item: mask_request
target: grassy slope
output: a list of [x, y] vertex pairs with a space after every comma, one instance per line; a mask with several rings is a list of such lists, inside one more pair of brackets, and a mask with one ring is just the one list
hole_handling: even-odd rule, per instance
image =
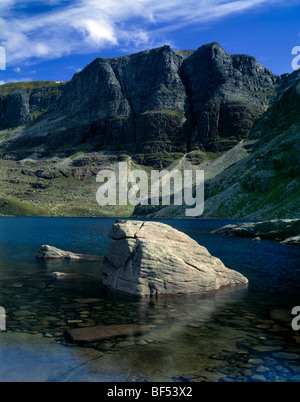
[[[95, 174], [85, 178], [81, 179], [74, 177], [74, 172], [84, 172], [90, 167], [75, 167], [71, 163], [84, 155], [80, 153], [73, 157], [60, 160], [36, 161], [31, 160], [20, 163], [8, 160], [0, 160], [0, 215], [29, 216], [120, 216], [130, 216], [133, 211], [133, 206], [125, 206], [120, 208], [111, 206], [105, 207], [100, 207], [96, 201], [96, 194], [99, 184], [97, 183]], [[54, 171], [57, 177], [49, 178], [40, 177], [36, 174], [39, 170], [44, 171]], [[103, 168], [103, 166], [99, 166], [99, 170]]]
[[[296, 84], [285, 92], [279, 102], [274, 105], [264, 116], [250, 134], [247, 140], [238, 145], [208, 165], [204, 166], [206, 181], [205, 209], [201, 218], [263, 219], [300, 217], [299, 203], [300, 197], [300, 119], [299, 115], [300, 105], [300, 84]], [[174, 216], [185, 217], [185, 208], [171, 206], [163, 209], [156, 213], [155, 217], [170, 217]]]
[[[290, 143], [291, 148], [300, 140], [299, 131], [300, 126], [297, 127], [293, 127], [281, 134], [276, 140], [271, 142], [249, 156], [243, 161], [237, 165], [219, 175], [211, 184], [212, 188], [212, 195], [206, 200], [205, 207], [205, 211], [203, 217], [212, 218], [218, 217], [224, 218], [264, 219], [300, 217], [299, 205], [300, 193], [300, 181], [296, 171], [291, 172], [290, 167], [283, 163], [289, 161], [289, 154], [280, 148]], [[278, 169], [267, 169], [272, 163], [272, 158], [266, 161], [265, 155], [277, 148], [278, 150], [275, 161], [282, 163], [282, 167]]]
[[[212, 187], [217, 193], [207, 200], [204, 217], [232, 217], [252, 219], [294, 217], [300, 217], [299, 205], [300, 193], [300, 162], [299, 158], [300, 152], [300, 119], [299, 115], [300, 105], [300, 82], [284, 93], [281, 99], [269, 110], [250, 134], [248, 141], [253, 143], [250, 155], [230, 170], [224, 172], [211, 183]], [[223, 185], [224, 190], [218, 191], [218, 187]]]
[[[204, 214], [200, 217], [211, 218], [229, 218], [266, 219], [278, 217], [299, 217], [300, 182], [298, 169], [299, 163], [296, 157], [299, 153], [300, 135], [300, 124], [296, 123], [269, 141], [253, 140], [244, 141], [216, 159], [206, 161], [200, 165], [192, 168], [204, 169], [206, 180], [205, 188], [206, 192]], [[96, 182], [95, 175], [83, 180], [79, 180], [74, 177], [73, 171], [82, 168], [71, 165], [77, 160], [90, 155], [79, 152], [69, 158], [55, 162], [51, 161], [27, 162], [19, 164], [14, 161], [0, 161], [0, 201], [6, 201], [5, 205], [0, 208], [0, 215], [80, 216], [130, 216], [134, 209], [131, 205], [122, 207], [99, 207], [96, 201], [96, 192], [99, 186]], [[162, 209], [153, 216], [158, 218], [167, 217], [185, 217], [185, 207], [178, 207], [170, 206]], [[38, 178], [35, 174], [31, 175], [27, 172], [35, 172], [39, 169], [55, 169], [59, 177], [50, 179]], [[185, 156], [171, 165], [170, 169], [190, 169], [191, 165]], [[132, 165], [132, 168], [142, 168], [150, 175], [151, 168]], [[60, 173], [60, 165], [68, 175], [67, 177]], [[43, 185], [46, 188], [35, 188], [36, 183]], [[27, 174], [22, 173], [23, 168]], [[99, 166], [100, 171], [104, 166]]]
[[50, 87], [60, 87], [62, 84], [62, 82], [50, 81], [30, 81], [26, 82], [21, 82], [9, 83], [1, 85], [0, 86], [0, 95], [5, 96], [21, 88], [22, 88], [26, 90], [31, 90], [35, 89], [49, 86]]
[[[247, 139], [222, 155], [195, 155], [170, 155], [170, 169], [191, 169], [190, 161], [196, 156], [203, 162], [196, 167], [205, 170], [205, 209], [202, 218], [268, 219], [278, 217], [300, 217], [299, 207], [300, 191], [299, 167], [300, 121], [299, 117], [300, 103], [300, 85], [298, 84], [287, 90], [276, 104], [266, 112]], [[58, 160], [17, 162], [8, 160], [0, 160], [0, 215], [80, 216], [130, 216], [134, 208], [130, 205], [122, 207], [99, 207], [96, 201], [96, 192], [99, 186], [94, 175], [81, 180], [74, 176], [74, 170], [82, 168], [73, 164], [76, 160], [91, 155], [78, 148], [70, 158]], [[161, 209], [152, 216], [157, 217], [185, 217], [185, 207], [170, 206]], [[50, 179], [40, 178], [34, 173], [39, 169], [54, 170], [58, 173], [56, 177]], [[0, 141], [16, 133], [4, 130], [0, 134]], [[4, 88], [11, 91], [16, 83], [0, 86], [0, 95]], [[149, 175], [151, 168], [134, 166], [131, 160], [132, 168], [143, 168]], [[60, 173], [61, 166], [67, 175]], [[40, 82], [33, 85], [40, 86]], [[100, 163], [99, 170], [103, 168]], [[27, 171], [24, 175], [23, 169]]]

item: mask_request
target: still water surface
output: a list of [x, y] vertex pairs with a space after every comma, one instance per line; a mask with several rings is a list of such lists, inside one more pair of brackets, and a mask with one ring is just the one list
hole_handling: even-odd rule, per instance
[[[109, 243], [107, 235], [115, 219], [107, 218], [71, 218], [1, 217], [0, 222], [0, 305], [6, 309], [6, 331], [0, 333], [0, 381], [257, 381], [300, 381], [300, 331], [295, 331], [291, 328], [288, 311], [300, 304], [300, 247], [283, 245], [273, 241], [254, 241], [250, 239], [211, 234], [212, 230], [232, 222], [212, 220], [161, 220], [166, 223], [184, 232], [209, 250], [211, 254], [221, 259], [227, 267], [239, 271], [249, 279], [249, 287], [225, 289], [210, 295], [141, 300], [106, 290], [101, 283], [101, 261], [40, 261], [35, 259], [35, 253], [42, 244], [48, 244], [77, 253], [104, 255]], [[88, 328], [97, 325], [111, 325], [116, 324], [137, 324], [150, 325], [146, 333], [125, 338], [116, 338], [82, 347], [68, 343], [64, 336], [64, 331], [73, 328]], [[56, 280], [50, 274], [54, 272], [63, 272], [72, 274], [68, 279]], [[270, 312], [277, 310], [287, 310], [285, 322], [275, 315]]]

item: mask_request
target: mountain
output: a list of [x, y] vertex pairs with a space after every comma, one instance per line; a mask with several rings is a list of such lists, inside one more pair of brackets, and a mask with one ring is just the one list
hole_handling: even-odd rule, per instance
[[[300, 218], [299, 200], [300, 194], [300, 71], [296, 71], [289, 76], [289, 87], [285, 87], [281, 95], [265, 113], [247, 137], [234, 147], [212, 162], [197, 167], [205, 170], [205, 206], [202, 218], [262, 219], [283, 218]], [[185, 217], [185, 206], [181, 207], [168, 206], [170, 207], [161, 207], [154, 213], [150, 212], [149, 217], [167, 217], [174, 216]], [[137, 212], [144, 213], [141, 209], [137, 208]]]
[[[220, 152], [230, 148], [247, 135], [250, 130], [270, 104], [276, 94], [278, 78], [256, 61], [253, 57], [242, 55], [228, 55], [220, 45], [213, 43], [201, 47], [196, 51], [176, 51], [167, 46], [127, 56], [109, 59], [97, 58], [83, 70], [75, 75], [71, 81], [62, 86], [45, 92], [45, 87], [39, 89], [39, 94], [54, 93], [54, 97], [47, 104], [32, 102], [33, 96], [21, 88], [0, 100], [1, 109], [5, 110], [3, 121], [8, 123], [2, 129], [19, 125], [32, 119], [32, 109], [36, 108], [40, 113], [45, 112], [29, 127], [25, 127], [20, 136], [9, 142], [3, 150], [19, 159], [27, 157], [38, 147], [43, 145], [44, 151], [40, 153], [41, 157], [64, 152], [68, 155], [78, 146], [84, 143], [88, 151], [107, 149], [115, 151], [126, 150], [132, 155], [137, 163], [159, 167], [166, 166], [177, 156], [192, 152], [192, 157], [199, 161], [203, 158], [203, 152]], [[15, 114], [15, 121], [8, 117]]]
[[[131, 215], [133, 207], [102, 209], [97, 205], [95, 198], [97, 187], [95, 176], [99, 170], [108, 166], [115, 166], [118, 161], [127, 161], [131, 169], [138, 167], [149, 173], [150, 169], [174, 168], [188, 166], [205, 168], [206, 176], [206, 205], [205, 216], [252, 216], [249, 211], [238, 213], [237, 208], [216, 207], [232, 198], [230, 187], [238, 183], [246, 193], [245, 197], [263, 181], [260, 175], [270, 174], [269, 170], [257, 162], [255, 171], [245, 162], [262, 149], [269, 155], [268, 160], [273, 160], [265, 149], [274, 144], [274, 155], [281, 155], [281, 145], [276, 142], [280, 136], [286, 142], [299, 114], [297, 99], [298, 72], [276, 76], [257, 62], [253, 57], [245, 55], [229, 55], [218, 43], [212, 43], [195, 50], [173, 50], [168, 46], [116, 58], [97, 58], [68, 82], [40, 82], [7, 84], [0, 86], [0, 179], [2, 186], [0, 197], [0, 214], [81, 215]], [[180, 214], [179, 209], [158, 208], [158, 216]], [[296, 149], [291, 148], [287, 160], [295, 160]], [[250, 171], [253, 178], [241, 179]], [[256, 204], [254, 215], [259, 215], [260, 208]], [[251, 179], [254, 183], [251, 191]]]

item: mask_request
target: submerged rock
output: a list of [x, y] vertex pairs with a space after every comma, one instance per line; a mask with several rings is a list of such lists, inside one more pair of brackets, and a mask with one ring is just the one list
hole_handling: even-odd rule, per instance
[[239, 236], [259, 238], [280, 239], [280, 240], [285, 239], [292, 238], [283, 242], [286, 244], [299, 244], [300, 223], [300, 219], [276, 219], [272, 220], [259, 222], [230, 224], [215, 230], [211, 233]]
[[55, 278], [56, 279], [65, 279], [78, 278], [79, 275], [75, 273], [68, 273], [58, 272], [54, 272], [50, 274], [52, 275], [51, 276]]
[[46, 245], [42, 245], [39, 249], [36, 254], [36, 258], [41, 259], [47, 260], [52, 259], [58, 259], [77, 260], [81, 259], [86, 260], [98, 260], [103, 258], [100, 256], [94, 255], [76, 254], [69, 251], [65, 251], [57, 248], [53, 246]]
[[36, 254], [36, 258], [43, 259], [79, 259], [79, 256], [73, 253], [66, 251], [64, 251], [55, 247], [47, 245], [42, 245], [39, 249]]
[[291, 320], [292, 322], [293, 317], [290, 310], [276, 309], [277, 310], [272, 310], [270, 313], [271, 319], [279, 322], [285, 324], [291, 325]]
[[140, 296], [152, 296], [180, 294], [202, 293], [216, 290], [223, 286], [247, 284], [248, 280], [238, 272], [226, 268], [220, 260], [212, 256], [205, 247], [201, 246], [187, 235], [165, 224], [157, 222], [127, 221], [117, 221], [113, 226], [109, 235], [112, 240], [104, 257], [102, 270], [104, 277], [104, 284], [111, 288], [127, 293]]
[[77, 343], [87, 343], [100, 341], [117, 337], [134, 335], [141, 334], [149, 331], [150, 327], [146, 326], [131, 324], [127, 324], [123, 325], [99, 326], [90, 327], [86, 328], [78, 328], [67, 330], [64, 334], [67, 340]]

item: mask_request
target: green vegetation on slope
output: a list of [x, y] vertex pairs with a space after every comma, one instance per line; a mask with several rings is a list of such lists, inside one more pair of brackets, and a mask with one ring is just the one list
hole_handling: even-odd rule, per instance
[[25, 89], [26, 90], [33, 90], [35, 89], [49, 86], [50, 87], [60, 87], [62, 84], [62, 82], [50, 81], [29, 81], [27, 82], [17, 82], [0, 85], [0, 95], [4, 96], [8, 95], [21, 88]]

